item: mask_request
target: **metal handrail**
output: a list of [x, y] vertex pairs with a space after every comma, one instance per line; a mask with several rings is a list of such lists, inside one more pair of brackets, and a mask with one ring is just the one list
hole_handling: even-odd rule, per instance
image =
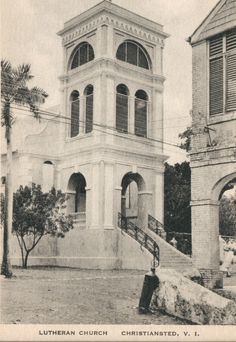
[[171, 232], [173, 231], [168, 232], [168, 236], [171, 237], [177, 236], [181, 238], [177, 240], [176, 241], [176, 245], [173, 244], [169, 241], [170, 239], [167, 240], [167, 234], [164, 228], [164, 225], [152, 216], [149, 213], [148, 218], [148, 228], [164, 239], [171, 245], [176, 248], [181, 252], [187, 255], [191, 255], [191, 251], [192, 247], [191, 242], [186, 238], [191, 238], [191, 234], [187, 233], [181, 233]]
[[160, 264], [160, 253], [159, 248], [155, 240], [152, 239], [148, 234], [138, 227], [126, 217], [124, 216], [120, 213], [118, 213], [118, 227], [123, 231], [140, 243], [141, 247], [143, 247], [147, 249]]
[[149, 213], [148, 218], [148, 228], [164, 239], [166, 240], [166, 231], [165, 233], [164, 225], [152, 216]]

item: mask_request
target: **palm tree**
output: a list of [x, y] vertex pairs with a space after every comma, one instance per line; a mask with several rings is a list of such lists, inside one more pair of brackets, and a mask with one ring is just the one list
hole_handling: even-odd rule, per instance
[[1, 270], [1, 274], [8, 278], [12, 277], [12, 272], [10, 259], [9, 240], [9, 235], [12, 231], [13, 200], [12, 177], [12, 145], [11, 136], [12, 126], [14, 123], [14, 116], [11, 110], [12, 103], [20, 105], [27, 105], [32, 112], [33, 116], [39, 119], [39, 105], [45, 102], [45, 100], [48, 95], [44, 90], [37, 87], [35, 87], [28, 89], [27, 84], [33, 77], [30, 72], [30, 64], [22, 64], [15, 68], [13, 68], [10, 62], [6, 60], [1, 60], [1, 90], [2, 104], [1, 123], [2, 127], [5, 127], [5, 135], [7, 150], [7, 163], [6, 167], [5, 190], [4, 230], [3, 245], [3, 256]]

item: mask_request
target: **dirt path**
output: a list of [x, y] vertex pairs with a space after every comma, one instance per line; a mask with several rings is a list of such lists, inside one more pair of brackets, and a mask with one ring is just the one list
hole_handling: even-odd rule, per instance
[[143, 283], [144, 272], [136, 271], [112, 271], [82, 270], [63, 268], [33, 268], [26, 270], [14, 269], [14, 273], [16, 277], [9, 280], [5, 279], [1, 280], [1, 323], [30, 324], [132, 324], [186, 324], [185, 321], [160, 313], [153, 315], [139, 315], [137, 311], [137, 307]]

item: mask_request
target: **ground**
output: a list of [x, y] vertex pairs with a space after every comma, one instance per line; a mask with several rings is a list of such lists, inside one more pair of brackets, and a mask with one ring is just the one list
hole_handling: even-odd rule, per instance
[[187, 324], [186, 321], [169, 316], [163, 313], [157, 313], [154, 315], [142, 315], [138, 314], [137, 308], [142, 288], [144, 275], [145, 271], [111, 271], [83, 270], [64, 268], [31, 268], [24, 270], [18, 268], [13, 270], [16, 277], [9, 279], [1, 278], [1, 323], [32, 324], [117, 324]]
[[[1, 323], [28, 324], [127, 324], [154, 324], [158, 325], [163, 324], [189, 324], [189, 322], [158, 312], [153, 315], [142, 315], [138, 314], [137, 308], [142, 288], [145, 271], [127, 270], [114, 271], [83, 270], [67, 268], [43, 267], [25, 269], [17, 268], [13, 269], [14, 276], [11, 280], [1, 277]], [[232, 278], [224, 278], [224, 284], [226, 289], [235, 291], [236, 287], [236, 265], [233, 265], [232, 274]]]

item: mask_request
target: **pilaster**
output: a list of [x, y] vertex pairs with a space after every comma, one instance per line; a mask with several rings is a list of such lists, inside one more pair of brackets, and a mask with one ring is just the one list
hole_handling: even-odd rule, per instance
[[100, 181], [100, 167], [99, 163], [93, 163], [92, 166], [92, 183], [91, 194], [90, 199], [91, 197], [92, 204], [90, 208], [90, 221], [91, 223], [90, 228], [93, 229], [100, 229], [101, 227], [101, 200], [100, 185], [99, 187]]
[[107, 95], [105, 99], [106, 103], [106, 117], [105, 124], [107, 127], [106, 129], [107, 133], [106, 137], [106, 141], [109, 145], [113, 143], [113, 136], [114, 132], [113, 130], [116, 126], [116, 96], [115, 81], [113, 77], [108, 75], [107, 75], [105, 79], [107, 92]]
[[114, 229], [115, 225], [113, 214], [115, 210], [114, 191], [114, 167], [113, 163], [109, 163], [105, 162], [104, 169], [104, 198], [104, 204], [103, 208], [104, 216], [104, 229]]
[[151, 117], [150, 118], [150, 124], [151, 124], [149, 128], [150, 130], [150, 137], [154, 139], [163, 140], [163, 94], [158, 91], [159, 90], [154, 89], [152, 93], [152, 109], [150, 112]]
[[152, 201], [153, 197], [153, 195], [152, 191], [139, 191], [138, 194], [138, 220], [137, 225], [142, 228], [147, 229], [148, 225], [148, 215], [150, 212], [151, 211], [152, 212], [153, 205]]
[[136, 133], [135, 132], [135, 97], [133, 96], [129, 96], [129, 125], [128, 124], [129, 128], [129, 132], [132, 134]]
[[208, 199], [203, 200], [195, 201], [191, 201], [192, 213], [192, 253], [194, 262], [196, 267], [200, 269], [206, 269], [219, 270], [219, 264], [220, 260], [219, 253], [219, 202], [212, 201]]
[[155, 181], [154, 185], [155, 189], [154, 204], [154, 215], [153, 215], [159, 222], [164, 223], [164, 174], [163, 172], [159, 172], [155, 174]]

